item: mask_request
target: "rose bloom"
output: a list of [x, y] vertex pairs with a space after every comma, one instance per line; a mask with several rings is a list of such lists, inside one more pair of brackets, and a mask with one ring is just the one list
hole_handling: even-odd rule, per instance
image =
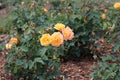
[[62, 30], [65, 26], [65, 25], [61, 23], [57, 23], [54, 28], [57, 30], [62, 31]]
[[74, 36], [74, 34], [71, 28], [69, 27], [64, 28], [62, 29], [62, 33], [64, 38], [64, 40], [72, 40]]
[[49, 11], [45, 8], [43, 9], [46, 14], [47, 12]]
[[9, 42], [9, 43], [13, 43], [17, 45], [18, 43], [18, 39], [14, 37], [15, 38], [11, 38]]
[[51, 42], [51, 38], [50, 34], [43, 34], [41, 38], [40, 37], [40, 42], [42, 46], [48, 46]]
[[52, 46], [59, 47], [62, 43], [63, 45], [63, 35], [59, 32], [54, 32], [51, 36], [51, 41], [52, 39], [51, 44]]
[[6, 49], [11, 49], [12, 47], [12, 43], [7, 43], [6, 45]]
[[106, 19], [106, 14], [104, 12], [101, 16], [102, 19]]
[[120, 10], [120, 2], [116, 2], [118, 3], [115, 3], [113, 7], [118, 10], [119, 8]]

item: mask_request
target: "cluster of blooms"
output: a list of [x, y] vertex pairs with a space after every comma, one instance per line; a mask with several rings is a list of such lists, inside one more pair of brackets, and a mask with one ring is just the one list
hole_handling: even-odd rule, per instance
[[[114, 9], [119, 10], [120, 10], [120, 2], [117, 2], [113, 5]], [[106, 19], [106, 14], [104, 12], [101, 16], [101, 17], [103, 20]], [[108, 12], [108, 10], [103, 11], [106, 12]]]
[[65, 42], [64, 41], [64, 40], [68, 41], [66, 40], [72, 40], [74, 36], [74, 33], [70, 27], [66, 26], [65, 25], [61, 23], [57, 23], [54, 28], [60, 32], [55, 32], [51, 35], [47, 33], [48, 34], [43, 34], [41, 38], [40, 37], [40, 42], [42, 46], [47, 46], [51, 44], [53, 46], [58, 47]]
[[17, 45], [18, 43], [18, 39], [14, 37], [15, 38], [11, 38], [9, 42], [9, 43], [6, 44], [6, 49], [11, 49], [13, 44]]

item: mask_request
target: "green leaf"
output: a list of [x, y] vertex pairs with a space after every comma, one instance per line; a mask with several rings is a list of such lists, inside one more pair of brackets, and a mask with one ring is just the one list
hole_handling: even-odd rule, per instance
[[16, 73], [17, 73], [17, 67], [15, 65], [13, 72]]
[[47, 48], [43, 48], [39, 51], [43, 54], [45, 54], [47, 50]]
[[115, 45], [113, 49], [114, 53], [115, 52], [120, 48], [120, 42], [118, 41]]
[[41, 76], [39, 76], [39, 80], [46, 80]]
[[22, 65], [23, 63], [21, 60], [17, 59], [16, 61], [16, 65]]
[[69, 43], [69, 46], [74, 46], [75, 44], [76, 43], [73, 42]]
[[32, 69], [33, 65], [34, 67], [34, 62], [31, 60], [29, 60], [28, 65], [29, 65], [29, 69]]
[[0, 45], [0, 51], [3, 51], [5, 47], [5, 45], [1, 44]]
[[56, 62], [55, 62], [54, 66], [55, 70], [59, 70], [58, 69], [60, 65], [60, 63]]
[[27, 60], [24, 59], [23, 62], [23, 66], [26, 70], [28, 67], [28, 65]]
[[48, 58], [45, 54], [42, 58], [45, 60], [48, 60]]
[[45, 54], [47, 50], [47, 48], [39, 48], [38, 52], [37, 53], [39, 56], [43, 57]]
[[8, 54], [6, 57], [7, 62], [10, 63], [12, 62], [13, 58], [15, 55], [13, 54]]
[[27, 52], [28, 52], [28, 48], [26, 46], [22, 46], [20, 47], [22, 51]]
[[38, 62], [42, 64], [45, 64], [41, 58], [36, 58], [35, 57], [34, 62]]

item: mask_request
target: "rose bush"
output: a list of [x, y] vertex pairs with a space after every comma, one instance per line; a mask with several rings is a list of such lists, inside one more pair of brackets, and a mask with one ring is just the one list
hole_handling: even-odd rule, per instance
[[[120, 23], [119, 24], [120, 18], [119, 20], [120, 16], [119, 18], [120, 14], [119, 11], [120, 13], [120, 4], [119, 6], [120, 2], [115, 2], [113, 5], [113, 6], [109, 12], [109, 21], [111, 18], [111, 22], [110, 20], [109, 22], [111, 26], [110, 28], [109, 26], [109, 31], [113, 34], [110, 34], [108, 40], [112, 43], [114, 48], [113, 51], [118, 51], [120, 47], [119, 44], [119, 36], [120, 32], [119, 34], [119, 29], [120, 25], [119, 27]], [[116, 17], [115, 18], [115, 16], [116, 16]]]
[[[45, 0], [35, 0], [33, 1], [23, 1], [17, 5], [16, 3], [15, 9], [13, 12], [14, 18], [13, 22], [14, 26], [12, 31], [11, 29], [11, 36], [12, 40], [9, 41], [13, 43], [14, 44], [6, 45], [7, 50], [8, 49], [9, 49], [9, 53], [6, 57], [7, 61], [6, 67], [6, 71], [7, 71], [14, 74], [17, 78], [24, 78], [34, 80], [48, 80], [53, 79], [61, 75], [58, 70], [60, 63], [61, 57], [67, 58], [66, 57], [66, 56], [71, 55], [76, 56], [87, 55], [91, 54], [90, 47], [92, 45], [94, 46], [94, 40], [97, 39], [102, 36], [103, 37], [104, 37], [111, 32], [104, 32], [108, 29], [114, 27], [114, 25], [119, 25], [115, 23], [114, 19], [110, 18], [112, 16], [118, 15], [118, 7], [116, 12], [111, 11], [112, 7], [105, 6], [104, 2], [106, 2], [107, 1], [103, 1], [95, 0], [97, 1], [87, 0], [80, 0], [82, 1], [76, 0], [51, 0], [46, 2]], [[104, 3], [100, 6], [99, 3]], [[13, 39], [14, 36], [17, 39]], [[95, 45], [95, 46], [99, 47], [96, 44]]]
[[120, 76], [120, 70], [119, 72], [120, 62], [119, 64], [120, 61], [120, 57], [119, 59], [118, 55], [112, 55], [108, 54], [110, 55], [104, 55], [101, 60], [98, 61], [98, 66], [94, 66], [93, 69], [95, 71], [91, 73], [93, 74], [89, 75], [95, 80], [119, 80]]

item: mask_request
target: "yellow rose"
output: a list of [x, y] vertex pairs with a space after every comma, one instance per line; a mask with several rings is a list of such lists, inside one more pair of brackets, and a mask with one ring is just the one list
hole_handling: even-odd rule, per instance
[[12, 43], [7, 43], [6, 45], [6, 49], [11, 49], [12, 47]]
[[106, 14], [104, 12], [101, 16], [102, 19], [106, 19]]
[[115, 3], [113, 7], [118, 10], [119, 8], [120, 10], [120, 2], [116, 2], [118, 3]]
[[65, 25], [61, 23], [57, 23], [54, 28], [57, 30], [62, 31], [62, 30], [65, 26]]
[[62, 29], [62, 35], [63, 33], [64, 40], [72, 40], [74, 36], [74, 34], [70, 27], [67, 27]]
[[51, 41], [52, 39], [51, 44], [52, 46], [59, 47], [62, 43], [63, 45], [63, 35], [59, 32], [54, 32], [51, 36]]
[[40, 37], [40, 42], [42, 46], [48, 46], [51, 42], [51, 38], [50, 34], [43, 34], [41, 38]]
[[18, 43], [18, 39], [14, 37], [15, 38], [11, 38], [9, 42], [9, 43], [13, 43], [17, 45]]
[[43, 10], [46, 14], [48, 11], [45, 7]]

